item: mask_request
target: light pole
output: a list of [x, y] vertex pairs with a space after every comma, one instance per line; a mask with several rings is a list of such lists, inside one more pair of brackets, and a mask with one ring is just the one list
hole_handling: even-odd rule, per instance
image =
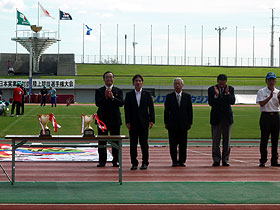
[[137, 44], [139, 43], [135, 42], [135, 23], [133, 26], [133, 43], [132, 41], [133, 49], [133, 64], [136, 64], [136, 60], [135, 51], [136, 44]]
[[227, 27], [222, 27], [218, 26], [220, 27], [214, 29], [217, 31], [218, 31], [219, 37], [219, 52], [218, 63], [220, 67], [221, 64], [221, 34], [225, 29], [226, 31]]
[[136, 63], [136, 57], [135, 52], [135, 48], [138, 43], [136, 42], [134, 42], [132, 43], [133, 47], [133, 61], [135, 65]]
[[125, 33], [125, 63], [126, 65], [127, 53], [127, 35]]

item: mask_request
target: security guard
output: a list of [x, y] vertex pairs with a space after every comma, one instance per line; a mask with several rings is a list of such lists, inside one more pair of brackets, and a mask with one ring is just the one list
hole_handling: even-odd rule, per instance
[[267, 87], [263, 88], [258, 91], [256, 101], [260, 106], [261, 115], [259, 124], [260, 124], [261, 135], [260, 148], [260, 153], [261, 155], [259, 167], [265, 167], [267, 160], [267, 147], [270, 134], [271, 136], [271, 141], [272, 149], [271, 147], [272, 152], [271, 161], [271, 166], [279, 167], [280, 165], [278, 162], [278, 148], [279, 126], [279, 122], [280, 100], [280, 91], [275, 88], [276, 82], [276, 76], [274, 72], [269, 72], [266, 77], [266, 81]]

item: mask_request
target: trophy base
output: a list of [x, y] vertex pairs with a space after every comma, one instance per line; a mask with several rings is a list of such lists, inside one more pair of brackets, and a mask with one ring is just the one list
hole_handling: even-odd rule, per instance
[[51, 134], [49, 129], [47, 129], [46, 131], [45, 129], [45, 134], [43, 134], [43, 130], [40, 131], [40, 133], [39, 137], [51, 137]]
[[84, 130], [83, 138], [84, 137], [93, 137], [94, 135], [94, 130], [88, 129], [89, 130]]

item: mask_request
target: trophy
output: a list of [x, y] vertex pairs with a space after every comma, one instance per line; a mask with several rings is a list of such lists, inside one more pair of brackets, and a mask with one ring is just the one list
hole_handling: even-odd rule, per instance
[[37, 33], [42, 30], [42, 26], [31, 25], [31, 30]]
[[38, 119], [42, 129], [40, 132], [40, 137], [47, 136], [51, 136], [50, 131], [50, 130], [47, 125], [50, 121], [50, 114], [43, 114], [41, 115], [37, 115]]
[[[94, 131], [92, 127], [91, 128], [91, 124], [94, 120], [94, 116], [92, 115], [87, 115], [83, 114], [81, 115], [82, 123], [82, 132], [84, 137], [89, 136], [94, 136]], [[87, 125], [86, 129], [85, 127], [84, 129], [86, 123]]]

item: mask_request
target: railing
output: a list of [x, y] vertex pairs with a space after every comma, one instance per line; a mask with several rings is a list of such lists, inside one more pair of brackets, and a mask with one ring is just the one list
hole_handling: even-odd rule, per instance
[[40, 32], [36, 33], [30, 30], [17, 30], [17, 37], [22, 37], [26, 38], [30, 37], [34, 37], [34, 34], [38, 35], [35, 37], [51, 38], [55, 38], [56, 40], [58, 36], [58, 32], [57, 31], [41, 30]]
[[[135, 56], [135, 64], [152, 65], [187, 65], [210, 66], [218, 66], [218, 57], [189, 57], [184, 58], [184, 56], [169, 56], [169, 60], [167, 56]], [[97, 64], [101, 63], [106, 64], [134, 64], [133, 56], [129, 55], [126, 56], [122, 55], [117, 56], [115, 55], [85, 55], [84, 57], [81, 55], [76, 55], [75, 58], [76, 63], [92, 63]], [[242, 57], [238, 58], [230, 57], [221, 57], [221, 66], [247, 66], [251, 67], [255, 66], [270, 67], [270, 58], [246, 58]], [[274, 62], [274, 67], [279, 67], [279, 59], [275, 57]]]

